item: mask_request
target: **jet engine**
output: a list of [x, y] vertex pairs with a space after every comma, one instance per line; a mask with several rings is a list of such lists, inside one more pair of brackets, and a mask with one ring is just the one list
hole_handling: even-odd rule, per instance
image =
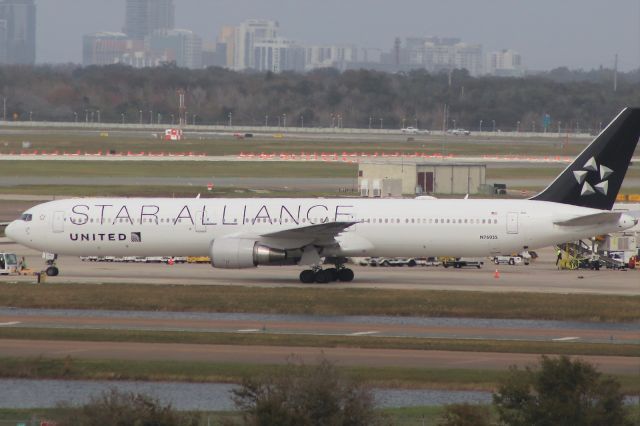
[[261, 244], [254, 240], [237, 238], [221, 238], [213, 241], [210, 251], [211, 265], [216, 268], [233, 269], [251, 268], [260, 265], [274, 265], [293, 264], [297, 263], [297, 259], [289, 257], [286, 250], [271, 248]]

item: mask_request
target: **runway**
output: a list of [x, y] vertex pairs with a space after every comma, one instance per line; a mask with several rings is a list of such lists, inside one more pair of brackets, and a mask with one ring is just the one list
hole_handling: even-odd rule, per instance
[[496, 340], [564, 342], [622, 344], [640, 344], [640, 336], [634, 324], [573, 323], [556, 321], [494, 320], [450, 318], [403, 318], [397, 321], [391, 321], [386, 317], [324, 317], [297, 315], [223, 314], [164, 312], [96, 311], [32, 309], [14, 309], [0, 308], [0, 328], [28, 328], [92, 330], [163, 331], [218, 333], [289, 335], [394, 337], [398, 338]]
[[[558, 271], [553, 263], [555, 258], [551, 248], [538, 251], [540, 257], [535, 263], [525, 266], [494, 265], [486, 259], [483, 269], [457, 269], [437, 267], [393, 268], [353, 266], [356, 278], [352, 283], [300, 284], [298, 276], [302, 268], [294, 266], [266, 267], [240, 270], [213, 269], [209, 264], [178, 264], [174, 265], [158, 264], [83, 262], [77, 257], [61, 256], [57, 263], [61, 273], [59, 277], [47, 277], [48, 283], [84, 283], [89, 284], [116, 283], [195, 285], [230, 285], [264, 287], [310, 287], [408, 289], [504, 292], [576, 293], [627, 295], [640, 295], [640, 270], [621, 271], [601, 270]], [[26, 257], [28, 267], [36, 270], [44, 266], [40, 253], [6, 241], [0, 245], [0, 251], [13, 253]], [[0, 276], [0, 282], [16, 282], [33, 283], [35, 278], [31, 276]], [[497, 268], [500, 273], [500, 278], [493, 277]]]
[[[395, 367], [414, 368], [459, 369], [494, 369], [503, 370], [512, 365], [524, 366], [536, 363], [540, 355], [532, 354], [411, 350], [343, 348], [322, 348], [237, 345], [217, 345], [111, 342], [52, 341], [42, 340], [33, 341], [25, 340], [3, 339], [0, 348], [0, 357], [31, 357], [44, 356], [54, 358], [70, 357], [88, 359], [207, 362], [221, 363], [284, 364], [292, 355], [308, 364], [314, 363], [322, 356], [341, 366]], [[600, 370], [607, 373], [638, 375], [638, 357], [604, 356], [579, 356], [584, 360], [597, 365]]]

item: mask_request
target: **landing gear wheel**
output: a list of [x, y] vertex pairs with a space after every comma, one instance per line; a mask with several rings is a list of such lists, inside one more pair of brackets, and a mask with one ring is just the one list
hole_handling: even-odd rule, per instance
[[514, 259], [509, 259], [509, 265], [514, 265], [515, 263]]
[[337, 268], [327, 268], [329, 269], [325, 269], [325, 273], [326, 273], [329, 275], [330, 279], [330, 281], [337, 281], [339, 278], [339, 273]]
[[301, 282], [306, 284], [310, 284], [315, 282], [315, 275], [314, 271], [310, 270], [304, 270], [300, 273], [300, 277], [299, 277]]
[[338, 272], [338, 277], [340, 281], [345, 282], [351, 282], [354, 278], [354, 273], [351, 269], [345, 268], [344, 269], [340, 269]]
[[318, 270], [315, 274], [315, 282], [317, 283], [324, 284], [330, 282], [331, 278], [331, 274], [328, 272], [324, 270]]
[[46, 270], [45, 272], [47, 276], [57, 276], [59, 273], [59, 271], [57, 267], [53, 266], [49, 266]]

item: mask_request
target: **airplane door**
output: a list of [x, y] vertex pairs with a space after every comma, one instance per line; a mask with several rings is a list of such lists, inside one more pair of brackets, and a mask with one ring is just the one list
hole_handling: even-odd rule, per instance
[[510, 234], [518, 234], [519, 230], [518, 229], [518, 213], [514, 212], [511, 212], [507, 214], [507, 233]]
[[64, 212], [62, 211], [56, 211], [53, 216], [52, 229], [54, 233], [59, 233], [64, 232]]
[[202, 232], [202, 233], [206, 232], [206, 227], [204, 224], [205, 217], [204, 219], [203, 215], [203, 211], [198, 211], [196, 215], [195, 226], [195, 231], [198, 232]]

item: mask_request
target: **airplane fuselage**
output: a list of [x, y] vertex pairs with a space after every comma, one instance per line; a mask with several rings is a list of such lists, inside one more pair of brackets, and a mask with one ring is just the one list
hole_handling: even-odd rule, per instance
[[369, 199], [236, 199], [87, 198], [52, 201], [29, 209], [30, 221], [14, 221], [12, 235], [19, 235], [18, 242], [33, 249], [67, 255], [155, 256], [207, 256], [214, 240], [238, 236], [280, 249], [296, 249], [312, 243], [302, 236], [298, 239], [269, 237], [263, 235], [330, 222], [355, 222], [334, 238], [337, 244], [325, 244], [321, 256], [387, 256], [392, 257], [459, 256], [483, 256], [537, 248], [626, 229], [634, 224], [630, 218], [622, 216], [618, 222], [567, 227], [556, 224], [578, 217], [598, 213], [600, 210], [550, 202], [525, 200]]

